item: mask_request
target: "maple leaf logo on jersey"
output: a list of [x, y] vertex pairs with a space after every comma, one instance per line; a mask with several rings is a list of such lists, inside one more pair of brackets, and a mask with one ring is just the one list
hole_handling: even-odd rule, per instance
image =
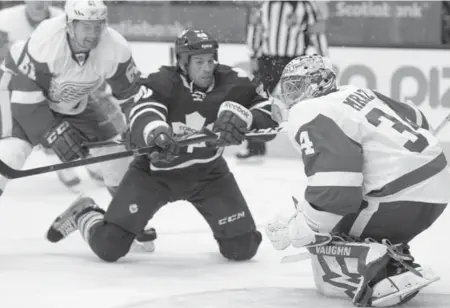
[[[172, 126], [173, 132], [175, 136], [185, 136], [189, 134], [194, 134], [201, 130], [205, 126], [206, 118], [201, 115], [197, 110], [195, 112], [185, 115], [185, 119], [186, 119], [185, 123], [179, 122], [172, 122]], [[206, 142], [201, 142], [201, 143], [188, 146], [186, 152], [191, 153], [197, 148], [202, 148], [206, 146]], [[207, 128], [212, 129], [213, 123], [209, 123], [211, 124], [206, 125]]]
[[[204, 127], [206, 122], [206, 118], [202, 116], [199, 112], [195, 111], [195, 112], [188, 114], [185, 116], [186, 120], [185, 123], [179, 122], [173, 122], [172, 124], [173, 132], [176, 136], [180, 136], [188, 134], [194, 133], [200, 130]], [[206, 127], [212, 129], [212, 127], [213, 123], [209, 123]]]

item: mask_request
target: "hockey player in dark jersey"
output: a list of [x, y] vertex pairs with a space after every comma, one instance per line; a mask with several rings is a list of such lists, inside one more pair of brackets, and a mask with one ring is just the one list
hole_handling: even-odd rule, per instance
[[[78, 229], [96, 255], [102, 260], [113, 262], [127, 254], [135, 237], [141, 234], [148, 222], [161, 207], [171, 201], [186, 200], [193, 204], [208, 223], [218, 244], [220, 253], [226, 258], [232, 260], [249, 260], [255, 255], [261, 241], [261, 234], [257, 230], [251, 213], [234, 177], [222, 155], [224, 146], [241, 144], [248, 130], [273, 127], [277, 125], [270, 117], [270, 103], [257, 93], [257, 86], [244, 72], [218, 63], [218, 42], [204, 31], [186, 30], [178, 37], [175, 44], [176, 66], [165, 66], [142, 81], [141, 89], [128, 113], [131, 141], [137, 147], [156, 145], [160, 150], [148, 156], [137, 157], [131, 165], [106, 213], [95, 204], [94, 200], [88, 197], [79, 198], [62, 214], [55, 221], [49, 229], [47, 236], [50, 241], [56, 242]], [[221, 135], [214, 144], [200, 144], [194, 147], [180, 148], [172, 136], [183, 135], [203, 128], [208, 127]], [[148, 239], [154, 240], [153, 233], [149, 232]]]

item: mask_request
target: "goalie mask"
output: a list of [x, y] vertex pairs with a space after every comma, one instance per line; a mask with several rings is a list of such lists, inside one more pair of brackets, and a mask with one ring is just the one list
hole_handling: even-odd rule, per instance
[[279, 82], [274, 91], [272, 101], [272, 118], [278, 122], [283, 122], [287, 120], [289, 109], [295, 104], [304, 100], [325, 95], [336, 88], [336, 74], [332, 67], [331, 61], [327, 58], [316, 55], [311, 56], [303, 56], [296, 58], [289, 63], [284, 69]]

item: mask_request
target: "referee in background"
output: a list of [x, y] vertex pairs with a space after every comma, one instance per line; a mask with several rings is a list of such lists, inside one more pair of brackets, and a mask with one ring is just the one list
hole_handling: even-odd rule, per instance
[[[271, 94], [278, 82], [284, 67], [293, 59], [304, 54], [319, 54], [326, 57], [328, 53], [327, 39], [325, 33], [325, 19], [313, 1], [265, 1], [259, 6], [253, 7], [250, 14], [247, 32], [247, 44], [250, 50], [251, 66], [251, 71], [262, 83], [266, 93]], [[266, 153], [266, 144], [259, 142], [247, 142], [246, 151], [236, 154], [236, 158], [249, 161], [254, 160], [259, 161]]]

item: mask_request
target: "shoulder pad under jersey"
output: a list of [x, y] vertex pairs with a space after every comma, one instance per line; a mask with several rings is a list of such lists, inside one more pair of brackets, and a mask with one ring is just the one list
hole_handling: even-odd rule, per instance
[[48, 58], [53, 58], [54, 53], [56, 53], [57, 49], [61, 43], [62, 40], [66, 39], [66, 26], [65, 15], [61, 15], [44, 21], [37, 27], [30, 37], [28, 44], [28, 52], [30, 56], [38, 62], [42, 63], [46, 63]]

